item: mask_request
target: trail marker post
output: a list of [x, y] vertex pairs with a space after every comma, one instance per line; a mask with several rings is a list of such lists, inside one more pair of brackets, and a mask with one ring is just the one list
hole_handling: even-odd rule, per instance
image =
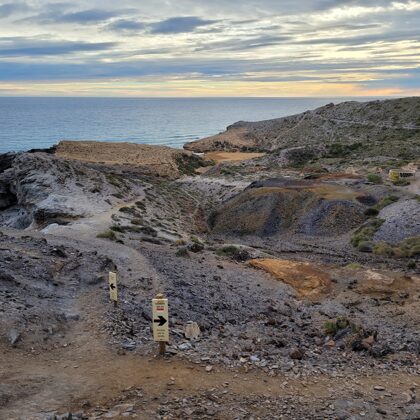
[[166, 344], [169, 340], [169, 332], [168, 301], [162, 294], [158, 294], [152, 301], [152, 313], [153, 333], [153, 337], [154, 341], [159, 342], [159, 354], [164, 356], [165, 352]]
[[114, 303], [115, 308], [118, 304], [118, 298], [117, 279], [117, 274], [114, 272], [109, 272], [109, 286], [110, 300], [114, 302]]

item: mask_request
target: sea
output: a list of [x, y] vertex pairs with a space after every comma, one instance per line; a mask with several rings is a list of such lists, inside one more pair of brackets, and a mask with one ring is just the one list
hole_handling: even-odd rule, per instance
[[185, 143], [224, 131], [227, 126], [238, 121], [257, 121], [291, 115], [315, 108], [332, 102], [339, 103], [353, 98], [142, 98], [18, 97], [0, 97], [0, 153], [50, 147], [62, 140], [86, 140], [166, 145], [180, 149]]

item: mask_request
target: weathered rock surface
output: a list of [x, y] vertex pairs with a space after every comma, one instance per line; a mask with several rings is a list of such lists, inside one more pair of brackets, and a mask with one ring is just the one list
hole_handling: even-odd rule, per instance
[[407, 238], [420, 235], [420, 201], [414, 199], [409, 200], [401, 200], [386, 207], [379, 212], [379, 217], [384, 220], [384, 222], [374, 236], [374, 240], [380, 241], [384, 241], [395, 244], [400, 242]]
[[334, 236], [342, 234], [358, 226], [366, 219], [363, 205], [351, 199], [352, 194], [346, 199], [332, 186], [301, 182], [296, 182], [277, 180], [268, 180], [252, 184], [243, 192], [226, 202], [211, 215], [209, 222], [212, 232], [217, 234], [221, 233], [241, 236], [246, 235], [255, 235], [263, 237], [270, 237], [283, 234], [294, 233], [300, 233], [311, 236]]
[[116, 197], [125, 197], [129, 199], [134, 193], [138, 193], [139, 188], [127, 179], [123, 180], [117, 170], [114, 173], [100, 170], [80, 162], [66, 160], [47, 153], [20, 153], [14, 154], [1, 155], [0, 186], [0, 225], [17, 228], [27, 228], [32, 222], [36, 225], [44, 225], [55, 222], [61, 224], [66, 223], [76, 218], [90, 215], [108, 210], [120, 200]]

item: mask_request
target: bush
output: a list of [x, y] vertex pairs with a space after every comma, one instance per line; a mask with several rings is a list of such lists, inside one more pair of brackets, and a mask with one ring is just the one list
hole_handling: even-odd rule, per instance
[[153, 237], [157, 237], [158, 233], [154, 228], [148, 226], [144, 226], [139, 228], [141, 232], [145, 234]]
[[403, 241], [397, 245], [391, 245], [385, 242], [381, 242], [375, 245], [373, 249], [374, 253], [379, 255], [388, 256], [392, 256], [398, 258], [409, 258], [416, 257], [420, 255], [420, 235], [415, 237], [409, 238]]
[[410, 269], [415, 269], [416, 267], [416, 262], [413, 260], [412, 260], [407, 264], [407, 268]]
[[358, 269], [362, 268], [362, 265], [358, 263], [352, 262], [354, 263], [350, 263], [345, 266], [345, 268], [352, 269]]
[[378, 255], [387, 256], [393, 256], [394, 254], [394, 252], [393, 247], [385, 242], [380, 242], [376, 244], [375, 244], [373, 248], [373, 252]]
[[390, 195], [383, 198], [377, 203], [375, 207], [377, 210], [381, 210], [387, 206], [399, 200], [399, 197], [394, 195]]
[[250, 259], [250, 255], [248, 251], [244, 250], [232, 245], [228, 245], [230, 246], [225, 246], [216, 251], [216, 254], [220, 256], [225, 256], [237, 261], [245, 261], [249, 259]]
[[406, 179], [400, 179], [396, 181], [393, 181], [393, 185], [398, 186], [406, 186], [410, 185], [410, 181], [409, 181]]
[[123, 233], [124, 232], [124, 228], [118, 225], [113, 225], [110, 227], [110, 231], [111, 230], [115, 232]]
[[139, 218], [135, 218], [131, 220], [131, 222], [133, 225], [137, 225], [138, 226], [143, 224], [143, 220]]
[[335, 321], [326, 321], [323, 327], [324, 329], [325, 334], [330, 335], [335, 335], [338, 329]]
[[195, 175], [196, 170], [207, 165], [207, 162], [200, 157], [193, 155], [188, 155], [182, 154], [176, 158], [176, 163], [181, 174], [191, 175]]
[[383, 182], [382, 179], [381, 175], [372, 173], [369, 173], [367, 176], [368, 183], [369, 182], [376, 184], [381, 184]]
[[113, 230], [107, 230], [97, 235], [97, 238], [101, 238], [105, 239], [114, 240], [114, 242], [117, 238]]
[[134, 209], [130, 207], [124, 206], [119, 209], [120, 212], [131, 214], [134, 212]]
[[369, 241], [361, 241], [357, 246], [358, 251], [363, 252], [369, 253], [373, 252], [373, 243]]
[[143, 201], [136, 201], [135, 204], [138, 208], [145, 210], [146, 206]]
[[366, 209], [364, 213], [365, 215], [370, 217], [373, 216], [377, 216], [379, 214], [379, 210], [374, 207], [369, 207], [371, 208]]
[[162, 241], [157, 238], [153, 237], [144, 237], [140, 239], [142, 240], [140, 241], [151, 243], [158, 245], [162, 245]]
[[370, 220], [354, 232], [354, 233], [351, 239], [351, 244], [357, 248], [361, 242], [367, 242], [371, 241], [374, 235], [380, 227], [384, 222], [384, 219], [375, 218]]
[[326, 321], [324, 324], [323, 328], [326, 335], [334, 336], [338, 331], [343, 330], [349, 327], [351, 327], [350, 328], [352, 332], [356, 332], [360, 330], [360, 326], [350, 321], [348, 318], [344, 317], [340, 317], [335, 320]]
[[185, 247], [183, 247], [177, 250], [175, 255], [178, 257], [189, 257], [189, 253], [187, 248]]
[[193, 235], [193, 236], [190, 237], [190, 239], [193, 243], [202, 244], [202, 241], [197, 237]]

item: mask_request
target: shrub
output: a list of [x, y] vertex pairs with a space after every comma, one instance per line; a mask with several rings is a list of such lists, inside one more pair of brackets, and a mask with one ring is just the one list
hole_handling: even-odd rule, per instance
[[396, 245], [391, 245], [384, 242], [381, 242], [375, 245], [373, 249], [374, 253], [379, 254], [377, 255], [392, 256], [398, 258], [410, 258], [415, 257], [420, 255], [420, 236], [416, 236], [407, 239]]
[[384, 219], [375, 218], [370, 220], [354, 232], [354, 233], [351, 239], [351, 243], [354, 247], [358, 247], [361, 242], [371, 241], [373, 237], [376, 232], [384, 222]]
[[412, 260], [407, 264], [407, 268], [410, 269], [415, 269], [416, 267], [416, 262], [413, 260]]
[[100, 238], [112, 240], [116, 240], [117, 238], [113, 230], [107, 230], [97, 235], [97, 238]]
[[162, 241], [154, 237], [144, 237], [140, 239], [142, 240], [141, 241], [145, 242], [154, 243], [152, 244], [162, 245]]
[[123, 227], [122, 227], [118, 225], [113, 225], [110, 227], [110, 231], [111, 230], [115, 232], [118, 232], [123, 233], [124, 231]]
[[134, 211], [135, 210], [130, 207], [125, 206], [123, 207], [122, 207], [118, 210], [121, 212], [130, 214], [134, 212]]
[[139, 218], [135, 218], [131, 220], [131, 223], [134, 225], [141, 225], [143, 224], [143, 220]]
[[145, 209], [146, 206], [144, 202], [142, 201], [136, 201], [135, 204], [138, 208]]
[[358, 263], [352, 262], [354, 263], [350, 263], [344, 268], [353, 269], [358, 269], [362, 267], [359, 263]]
[[377, 216], [379, 214], [379, 210], [374, 207], [369, 207], [371, 208], [366, 209], [364, 213], [365, 215], [370, 217], [371, 216]]
[[363, 252], [369, 253], [373, 251], [373, 243], [369, 241], [361, 241], [357, 246], [358, 251]]
[[350, 321], [348, 318], [344, 317], [340, 317], [335, 320], [326, 321], [323, 327], [325, 334], [334, 336], [338, 331], [343, 330], [349, 327], [350, 327], [352, 332], [356, 332], [360, 330], [360, 326]]
[[406, 186], [410, 185], [410, 181], [409, 181], [406, 179], [400, 179], [396, 181], [393, 181], [393, 185], [398, 186]]
[[325, 334], [330, 335], [335, 335], [337, 332], [337, 325], [335, 321], [326, 321], [323, 326]]
[[183, 247], [177, 250], [175, 255], [178, 257], [189, 257], [189, 253], [187, 248], [185, 247]]
[[394, 252], [393, 247], [385, 242], [380, 242], [376, 244], [375, 244], [373, 248], [373, 252], [378, 255], [387, 256], [393, 256], [394, 254]]
[[202, 241], [197, 237], [193, 235], [193, 236], [190, 237], [190, 239], [193, 243], [202, 244]]
[[176, 163], [181, 174], [194, 175], [196, 170], [201, 167], [208, 165], [206, 161], [199, 157], [194, 155], [188, 155], [182, 154], [176, 158]]
[[237, 261], [245, 261], [249, 259], [250, 259], [250, 255], [248, 251], [239, 248], [233, 245], [228, 245], [230, 246], [225, 246], [216, 251], [216, 254], [220, 256], [225, 256]]
[[158, 233], [154, 228], [147, 226], [143, 226], [145, 227], [140, 227], [140, 231], [145, 234], [154, 237], [156, 237]]
[[367, 176], [368, 183], [369, 182], [376, 184], [380, 184], [382, 183], [382, 179], [381, 175], [372, 173], [369, 173]]
[[381, 210], [387, 206], [399, 200], [399, 197], [394, 195], [390, 195], [383, 198], [377, 203], [375, 207], [377, 210]]

